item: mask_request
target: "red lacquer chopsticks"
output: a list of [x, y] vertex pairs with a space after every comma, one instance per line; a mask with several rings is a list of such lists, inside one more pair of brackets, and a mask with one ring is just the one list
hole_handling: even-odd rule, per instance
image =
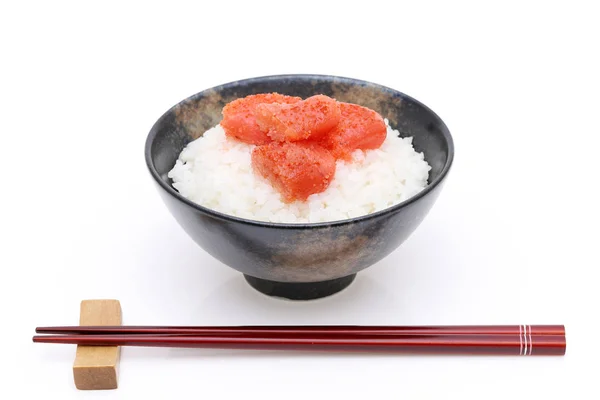
[[567, 350], [564, 325], [449, 326], [346, 326], [267, 326], [211, 327], [107, 326], [38, 327], [35, 332], [58, 334], [34, 336], [33, 341], [37, 343], [61, 343], [65, 344], [162, 347], [283, 350], [301, 350], [404, 353], [451, 354], [530, 355], [564, 355]]
[[36, 328], [36, 333], [55, 334], [166, 334], [225, 335], [311, 335], [315, 334], [348, 335], [433, 335], [438, 334], [451, 335], [506, 334], [516, 335], [525, 333], [533, 335], [565, 335], [565, 329], [563, 325], [502, 325], [430, 326], [367, 326], [345, 325], [327, 325], [271, 326], [249, 325], [247, 326], [70, 326], [40, 327]]

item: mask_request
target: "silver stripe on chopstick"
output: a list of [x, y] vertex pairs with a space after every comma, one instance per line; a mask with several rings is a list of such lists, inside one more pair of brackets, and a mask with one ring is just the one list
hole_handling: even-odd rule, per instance
[[523, 355], [523, 336], [522, 332], [523, 328], [523, 325], [519, 325], [519, 330], [520, 348], [519, 355]]
[[533, 345], [532, 340], [531, 326], [529, 324], [529, 355], [533, 354], [532, 353], [532, 349]]
[[527, 338], [527, 326], [525, 325], [523, 325], [523, 329], [524, 347], [524, 351], [522, 355], [527, 355], [527, 345], [528, 347]]

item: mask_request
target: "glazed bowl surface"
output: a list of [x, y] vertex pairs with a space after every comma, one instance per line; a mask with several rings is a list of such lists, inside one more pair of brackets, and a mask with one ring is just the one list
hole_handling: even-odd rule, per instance
[[[395, 250], [411, 235], [424, 219], [438, 198], [452, 165], [454, 154], [453, 140], [445, 123], [427, 106], [399, 91], [373, 83], [349, 78], [324, 75], [276, 75], [236, 81], [202, 91], [182, 101], [164, 113], [151, 128], [145, 144], [145, 160], [151, 176], [168, 210], [186, 233], [209, 254], [227, 266], [241, 272], [252, 287], [267, 295], [298, 300], [307, 300], [332, 295], [350, 285], [358, 273], [381, 260]], [[220, 122], [224, 105], [233, 100], [247, 95], [273, 92], [305, 98], [317, 94], [323, 94], [341, 101], [359, 104], [379, 112], [402, 137], [412, 136], [415, 150], [422, 153], [431, 167], [427, 187], [416, 195], [390, 208], [364, 216], [341, 221], [297, 224], [271, 223], [244, 219], [220, 213], [197, 204], [179, 194], [168, 175], [184, 147]]]

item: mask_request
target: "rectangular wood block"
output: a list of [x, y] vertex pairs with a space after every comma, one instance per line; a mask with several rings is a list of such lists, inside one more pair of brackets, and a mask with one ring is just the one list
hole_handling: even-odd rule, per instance
[[[117, 346], [86, 346], [78, 345], [73, 366], [73, 373], [75, 385], [79, 390], [97, 390], [116, 389], [118, 386], [118, 367], [120, 356], [120, 348]], [[82, 300], [80, 307], [80, 326], [103, 325], [122, 325], [122, 313], [120, 302], [116, 300], [104, 299], [106, 300]]]

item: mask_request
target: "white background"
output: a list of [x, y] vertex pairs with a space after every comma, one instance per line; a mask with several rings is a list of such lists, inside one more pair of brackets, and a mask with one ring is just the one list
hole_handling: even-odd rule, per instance
[[[99, 2], [95, 6], [82, 2], [3, 2], [0, 11], [0, 96], [2, 196], [1, 289], [3, 355], [0, 398], [162, 398], [316, 399], [321, 398], [571, 398], [586, 390], [585, 398], [598, 398], [598, 304], [598, 182], [599, 42], [598, 13], [591, 2], [536, 3], [410, 2], [393, 6], [371, 0], [337, 7], [325, 2], [214, 2], [210, 4]], [[145, 136], [157, 118], [172, 105], [203, 89], [234, 80], [281, 73], [333, 74], [372, 81], [400, 90], [427, 104], [446, 121], [455, 139], [456, 159], [443, 193], [424, 223], [399, 250], [360, 275], [350, 288], [332, 297], [305, 303], [270, 299], [249, 288], [240, 274], [212, 259], [185, 235], [163, 205], [143, 162]], [[71, 376], [75, 346], [40, 345], [30, 342], [36, 325], [76, 324], [81, 299], [116, 298], [122, 302], [125, 324], [520, 324], [566, 324], [568, 349], [565, 358], [416, 357], [123, 348], [119, 390], [99, 392], [76, 391]]]

